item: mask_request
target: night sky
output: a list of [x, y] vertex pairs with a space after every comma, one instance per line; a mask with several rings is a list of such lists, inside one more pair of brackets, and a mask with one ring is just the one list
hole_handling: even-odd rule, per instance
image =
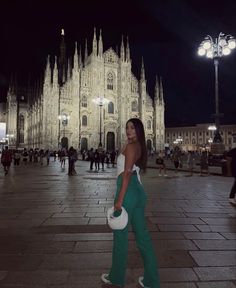
[[[29, 74], [32, 82], [42, 73], [47, 54], [53, 55], [58, 54], [61, 27], [65, 29], [67, 48], [68, 53], [72, 56], [75, 41], [84, 48], [85, 39], [87, 36], [89, 53], [91, 49], [94, 27], [102, 30], [104, 49], [120, 47], [121, 35], [129, 36], [133, 69], [134, 73], [139, 79], [142, 55], [144, 59], [148, 90], [153, 97], [156, 74], [163, 78], [164, 96], [166, 107], [165, 121], [167, 127], [176, 126], [193, 125], [199, 123], [214, 122], [212, 115], [214, 111], [214, 69], [213, 60], [197, 56], [197, 48], [206, 35], [210, 35], [215, 38], [221, 32], [232, 35], [236, 38], [236, 21], [234, 5], [235, 1], [169, 0], [125, 0], [116, 1], [110, 0], [92, 1], [50, 0], [14, 1], [8, 0], [1, 3], [0, 28], [0, 101], [4, 101], [10, 76], [16, 72], [20, 83], [26, 83]], [[236, 124], [236, 48], [231, 55], [221, 58], [219, 70], [219, 88], [220, 112], [225, 113], [220, 123], [229, 124]]]

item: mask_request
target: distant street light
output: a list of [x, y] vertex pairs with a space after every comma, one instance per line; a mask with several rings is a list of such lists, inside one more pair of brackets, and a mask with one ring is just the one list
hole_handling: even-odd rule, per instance
[[12, 143], [11, 139], [15, 138], [14, 137], [14, 134], [6, 134], [6, 139], [8, 142], [9, 148]]
[[102, 109], [103, 105], [108, 103], [110, 101], [104, 97], [100, 96], [95, 99], [93, 99], [93, 102], [98, 105], [99, 105], [100, 111], [100, 122], [99, 137], [99, 147], [102, 147], [102, 127], [101, 129], [102, 121]]
[[210, 35], [206, 35], [205, 39], [200, 45], [198, 49], [198, 55], [201, 56], [206, 56], [206, 57], [214, 60], [215, 74], [215, 124], [216, 126], [215, 133], [213, 141], [215, 143], [222, 143], [222, 138], [219, 132], [220, 119], [219, 106], [219, 100], [218, 77], [218, 73], [219, 59], [223, 56], [229, 55], [231, 52], [231, 50], [236, 48], [236, 41], [234, 37], [230, 35], [226, 35], [221, 32], [215, 40], [215, 43]]

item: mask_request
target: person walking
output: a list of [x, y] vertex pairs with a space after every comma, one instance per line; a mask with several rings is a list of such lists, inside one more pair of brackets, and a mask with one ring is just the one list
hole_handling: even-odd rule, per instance
[[159, 169], [159, 176], [162, 176], [163, 173], [163, 176], [167, 176], [166, 171], [166, 167], [164, 161], [164, 156], [165, 156], [163, 152], [161, 150], [156, 159], [157, 168]]
[[234, 178], [234, 182], [232, 187], [231, 190], [229, 197], [229, 202], [234, 205], [236, 205], [236, 198], [235, 200], [236, 192], [236, 148], [234, 148], [230, 150], [227, 155], [228, 170], [232, 172], [231, 173]]
[[2, 152], [1, 158], [1, 162], [4, 168], [5, 175], [7, 175], [9, 171], [12, 160], [12, 156], [11, 151], [10, 152], [7, 145], [4, 150]]
[[123, 206], [125, 208], [128, 214], [128, 224], [123, 230], [113, 230], [114, 237], [112, 257], [112, 265], [109, 273], [100, 275], [103, 283], [124, 286], [128, 253], [128, 237], [129, 225], [131, 225], [134, 232], [137, 245], [141, 253], [144, 265], [144, 277], [139, 277], [138, 281], [141, 287], [159, 288], [160, 286], [157, 264], [155, 254], [150, 235], [147, 229], [145, 221], [145, 208], [147, 200], [147, 197], [140, 179], [140, 168], [145, 172], [147, 163], [147, 151], [144, 130], [142, 122], [137, 118], [130, 118], [126, 124], [126, 134], [128, 139], [128, 143], [119, 156], [117, 160], [117, 189], [114, 204], [115, 209], [114, 216], [119, 215]]
[[191, 177], [193, 174], [193, 168], [195, 159], [194, 156], [194, 152], [192, 151], [188, 151], [187, 163], [190, 174]]
[[200, 157], [200, 176], [203, 176], [204, 171], [206, 171], [207, 175], [209, 175], [209, 171], [208, 160], [207, 151], [203, 151]]

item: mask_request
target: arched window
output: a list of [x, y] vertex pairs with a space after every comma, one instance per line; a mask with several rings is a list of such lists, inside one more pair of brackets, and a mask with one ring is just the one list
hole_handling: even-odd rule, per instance
[[151, 120], [148, 120], [147, 123], [147, 129], [151, 129]]
[[81, 104], [82, 102], [82, 107], [87, 107], [87, 97], [84, 95], [82, 98]]
[[137, 112], [138, 110], [138, 106], [137, 101], [133, 101], [131, 105], [132, 112]]
[[108, 72], [107, 79], [107, 89], [109, 90], [113, 90], [114, 81], [113, 76], [114, 75], [110, 72], [109, 74]]
[[114, 106], [113, 102], [109, 102], [108, 107], [108, 113], [113, 114], [114, 114]]
[[88, 116], [84, 115], [82, 117], [82, 126], [87, 126], [87, 117]]

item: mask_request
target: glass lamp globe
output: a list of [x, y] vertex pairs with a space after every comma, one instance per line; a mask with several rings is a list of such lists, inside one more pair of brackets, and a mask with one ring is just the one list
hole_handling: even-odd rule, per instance
[[204, 56], [206, 54], [206, 50], [202, 47], [201, 46], [198, 50], [198, 55], [200, 56]]
[[228, 47], [231, 49], [232, 49], [236, 48], [236, 40], [234, 39], [229, 39], [228, 43]]
[[219, 45], [223, 47], [227, 44], [226, 40], [223, 38], [219, 40]]
[[204, 40], [203, 47], [205, 50], [206, 50], [211, 48], [211, 44], [210, 40], [206, 40], [205, 42]]
[[213, 58], [213, 52], [212, 51], [208, 51], [206, 55], [208, 59], [209, 58]]
[[231, 52], [230, 48], [227, 46], [223, 48], [222, 51], [223, 55], [229, 55]]

